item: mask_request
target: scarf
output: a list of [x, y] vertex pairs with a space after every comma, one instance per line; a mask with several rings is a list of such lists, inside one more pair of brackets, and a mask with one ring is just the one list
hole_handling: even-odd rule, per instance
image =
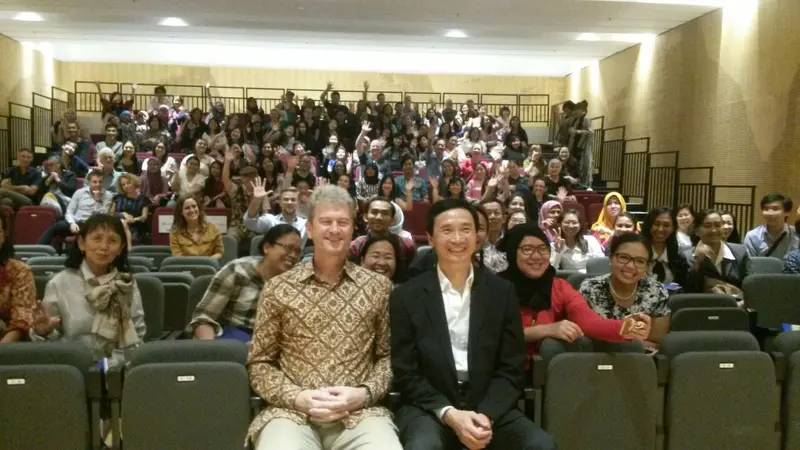
[[106, 340], [104, 351], [106, 355], [110, 355], [114, 349], [125, 349], [139, 344], [140, 340], [132, 321], [131, 306], [133, 299], [133, 277], [128, 273], [118, 272], [108, 283], [100, 284], [95, 277], [88, 280], [89, 290], [86, 297], [91, 306], [97, 311], [92, 324], [92, 333]]
[[[152, 173], [147, 170], [148, 164], [151, 159], [158, 161], [154, 156], [145, 160], [145, 172], [140, 177], [140, 190], [146, 198], [151, 199], [156, 195], [167, 193], [167, 184], [162, 175], [160, 170]], [[161, 165], [159, 161], [159, 166]]]
[[[364, 170], [362, 173], [365, 184], [370, 185], [376, 185], [380, 182], [378, 165], [374, 162], [371, 162], [366, 165]], [[375, 173], [372, 177], [366, 175], [366, 169], [370, 169], [369, 168], [373, 169]]]
[[499, 276], [513, 283], [521, 306], [527, 306], [538, 312], [551, 309], [551, 292], [556, 273], [555, 267], [550, 266], [539, 279], [531, 279], [519, 269], [517, 261], [517, 249], [525, 237], [530, 236], [537, 238], [549, 246], [550, 241], [542, 230], [532, 223], [519, 225], [508, 231], [504, 237], [502, 248], [506, 253], [508, 268], [499, 274]]
[[607, 239], [612, 234], [614, 226], [614, 219], [606, 214], [607, 207], [609, 202], [612, 198], [616, 198], [620, 204], [620, 213], [626, 212], [627, 210], [626, 202], [620, 193], [616, 192], [610, 192], [604, 197], [603, 206], [596, 222], [592, 225], [591, 230], [594, 231], [602, 232], [604, 239]]
[[545, 227], [544, 222], [548, 217], [549, 212], [553, 207], [557, 206], [561, 206], [561, 203], [555, 200], [551, 200], [544, 203], [541, 207], [539, 213], [538, 221], [538, 225], [541, 230], [546, 237], [548, 243], [555, 240], [558, 235], [558, 227], [551, 229]]

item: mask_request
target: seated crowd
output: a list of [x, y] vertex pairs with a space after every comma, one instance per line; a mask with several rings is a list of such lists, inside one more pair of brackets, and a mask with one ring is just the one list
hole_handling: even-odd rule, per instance
[[[598, 220], [590, 226], [574, 205], [575, 190], [591, 186], [591, 129], [584, 102], [565, 106], [558, 157], [544, 162], [541, 147], [529, 144], [518, 117], [486, 115], [482, 106], [469, 102], [456, 111], [451, 103], [419, 113], [408, 98], [392, 107], [381, 95], [369, 103], [364, 83], [364, 100], [351, 112], [329, 84], [318, 105], [308, 98], [298, 107], [290, 91], [280, 106], [266, 114], [251, 100], [246, 113], [226, 115], [222, 102], [214, 102], [210, 113], [163, 104], [167, 91], [157, 90], [152, 110], [135, 112], [118, 92], [105, 99], [106, 139], [93, 147], [84, 141], [74, 114], [55, 127], [56, 153], [48, 158], [44, 170], [32, 167], [32, 152], [19, 149], [17, 164], [0, 182], [0, 201], [15, 207], [42, 203], [60, 212], [39, 243], [52, 244], [55, 237], [76, 237], [63, 269], [48, 282], [42, 299], [37, 299], [31, 269], [15, 258], [12, 241], [0, 223], [0, 342], [66, 340], [83, 342], [96, 357], [125, 361], [146, 332], [141, 294], [128, 266], [128, 249], [147, 240], [154, 208], [168, 205], [174, 208], [169, 244], [173, 256], [223, 257], [222, 234], [205, 216], [206, 208], [229, 208], [228, 234], [244, 247], [257, 236], [261, 256], [237, 258], [219, 269], [192, 315], [184, 335], [198, 339], [234, 339], [250, 342], [248, 365], [252, 388], [268, 405], [252, 422], [248, 435], [257, 449], [314, 448], [496, 448], [553, 449], [554, 440], [517, 410], [528, 361], [546, 337], [572, 342], [582, 336], [605, 341], [638, 341], [655, 352], [670, 327], [669, 292], [722, 292], [739, 297], [751, 256], [783, 257], [787, 273], [800, 273], [797, 229], [787, 224], [793, 201], [778, 193], [762, 198], [763, 224], [738, 241], [735, 216], [715, 209], [695, 211], [691, 205], [652, 208], [641, 225], [618, 192], [606, 194]], [[404, 227], [404, 216], [421, 203], [431, 203], [425, 224], [429, 248], [419, 248]], [[606, 256], [610, 262], [610, 273], [585, 279], [576, 291], [557, 271], [587, 272], [588, 261]], [[401, 393], [394, 419], [383, 405], [390, 388]], [[176, 150], [186, 154], [179, 163], [170, 154]], [[76, 190], [77, 176], [85, 177], [85, 186]], [[145, 150], [150, 156], [139, 162], [136, 153]]]

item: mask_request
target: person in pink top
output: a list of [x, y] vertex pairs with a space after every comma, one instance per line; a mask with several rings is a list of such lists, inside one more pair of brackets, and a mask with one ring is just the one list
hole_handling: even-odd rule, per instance
[[482, 155], [482, 148], [479, 144], [475, 144], [467, 154], [469, 158], [462, 161], [460, 165], [460, 175], [465, 181], [470, 181], [473, 176], [477, 166], [483, 164], [481, 161]]
[[591, 308], [587, 302], [566, 280], [556, 277], [556, 271], [550, 264], [550, 243], [546, 235], [535, 224], [521, 224], [508, 231], [504, 238], [504, 246], [508, 262], [508, 269], [498, 274], [513, 283], [519, 300], [525, 341], [530, 355], [537, 353], [541, 342], [546, 338], [559, 339], [570, 343], [583, 336], [602, 341], [617, 342], [629, 340], [645, 340], [650, 333], [651, 325], [651, 318], [644, 314], [635, 314], [621, 320], [602, 318]]
[[467, 183], [465, 195], [468, 200], [473, 201], [478, 201], [482, 200], [485, 192], [485, 188], [488, 180], [488, 170], [485, 164], [479, 162], [475, 167], [474, 175], [472, 177]]

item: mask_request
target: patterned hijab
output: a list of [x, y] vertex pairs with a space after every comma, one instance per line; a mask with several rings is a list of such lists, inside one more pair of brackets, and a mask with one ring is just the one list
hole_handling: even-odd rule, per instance
[[539, 211], [538, 226], [542, 231], [546, 235], [548, 242], [554, 241], [558, 234], [558, 227], [551, 229], [546, 227], [543, 221], [547, 220], [549, 212], [553, 207], [558, 206], [563, 208], [560, 202], [555, 200], [551, 200], [544, 203]]
[[607, 207], [610, 200], [613, 198], [617, 199], [621, 208], [620, 213], [627, 212], [627, 206], [625, 201], [621, 194], [617, 192], [609, 192], [605, 197], [603, 203], [603, 207], [597, 220], [591, 227], [592, 231], [603, 228], [610, 230], [613, 230], [614, 226], [614, 218], [606, 214]]

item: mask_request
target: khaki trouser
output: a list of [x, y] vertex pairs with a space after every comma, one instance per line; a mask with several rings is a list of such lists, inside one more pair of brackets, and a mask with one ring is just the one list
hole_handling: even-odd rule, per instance
[[354, 429], [345, 429], [340, 422], [318, 425], [300, 425], [288, 419], [277, 418], [270, 421], [262, 430], [256, 442], [256, 450], [402, 450], [395, 425], [390, 418], [378, 417], [364, 418]]
[[4, 189], [0, 188], [0, 204], [5, 204], [14, 208], [17, 209], [22, 206], [29, 206], [33, 205], [33, 201], [27, 196], [14, 191], [8, 189]]

